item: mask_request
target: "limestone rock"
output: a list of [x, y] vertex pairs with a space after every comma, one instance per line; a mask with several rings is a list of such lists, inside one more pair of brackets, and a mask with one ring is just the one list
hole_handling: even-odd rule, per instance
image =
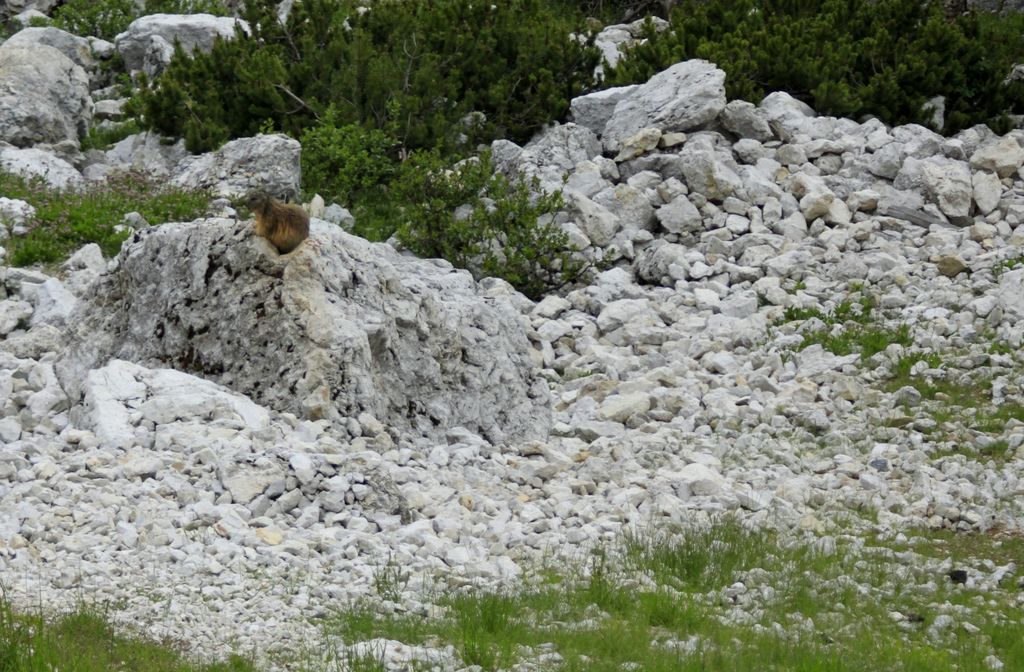
[[564, 177], [572, 171], [580, 163], [601, 155], [601, 145], [593, 131], [586, 127], [572, 123], [553, 125], [541, 131], [509, 162], [518, 173], [528, 178], [539, 178], [541, 190], [553, 192], [562, 188]]
[[176, 167], [170, 182], [176, 186], [188, 190], [209, 189], [217, 196], [240, 197], [253, 190], [264, 190], [277, 197], [288, 195], [294, 196], [299, 193], [300, 177], [300, 158], [301, 146], [297, 141], [285, 135], [276, 134], [237, 139], [226, 144], [216, 151], [183, 159]]
[[1016, 321], [1024, 319], [1024, 269], [1017, 269], [1002, 274], [999, 278], [997, 299], [998, 305]]
[[57, 49], [44, 44], [28, 46], [6, 43], [0, 46], [0, 140], [22, 147], [43, 143], [58, 143], [68, 140], [75, 142], [87, 132], [91, 118], [92, 106], [89, 90], [89, 81], [85, 71]]
[[445, 428], [461, 426], [495, 440], [544, 435], [550, 422], [547, 387], [535, 374], [517, 309], [500, 296], [486, 296], [467, 272], [456, 271], [446, 262], [400, 257], [390, 246], [364, 241], [316, 219], [309, 239], [292, 254], [280, 256], [263, 239], [252, 236], [251, 223], [213, 219], [151, 228], [136, 233], [76, 313], [68, 330], [71, 347], [58, 368], [65, 385], [74, 390], [88, 371], [113, 358], [195, 372], [254, 399], [265, 406], [311, 418], [344, 419], [365, 411], [389, 425], [430, 436], [444, 436]]
[[183, 139], [169, 145], [161, 142], [160, 136], [154, 133], [143, 132], [129, 136], [116, 143], [106, 152], [103, 160], [105, 164], [117, 169], [137, 171], [158, 178], [170, 176], [180, 162], [190, 156], [184, 145]]
[[630, 95], [640, 85], [628, 85], [630, 86], [615, 87], [587, 94], [572, 99], [570, 103], [570, 113], [574, 122], [589, 129], [598, 134], [602, 133], [618, 102]]
[[972, 175], [973, 198], [981, 215], [987, 215], [997, 207], [1002, 194], [1002, 185], [997, 175], [987, 171], [979, 171]]
[[774, 136], [768, 123], [766, 112], [745, 101], [735, 100], [729, 102], [723, 110], [721, 116], [722, 124], [731, 132], [741, 138], [751, 139], [763, 142], [773, 139]]
[[118, 34], [115, 39], [115, 44], [128, 70], [144, 70], [151, 76], [158, 74], [168, 64], [176, 41], [188, 54], [197, 49], [204, 52], [210, 51], [216, 39], [233, 39], [237, 28], [249, 33], [248, 22], [231, 17], [217, 17], [207, 14], [174, 15], [170, 14], [152, 14], [138, 18], [130, 24], [125, 32]]
[[715, 119], [725, 106], [724, 72], [707, 61], [691, 60], [673, 65], [639, 86], [618, 102], [602, 133], [605, 150], [616, 153], [624, 140], [645, 128], [654, 127], [664, 132], [685, 131], [698, 127]]
[[50, 187], [54, 189], [76, 189], [84, 185], [85, 181], [81, 173], [77, 171], [73, 165], [49, 152], [39, 148], [15, 148], [8, 145], [0, 145], [0, 169], [27, 178], [40, 178]]
[[975, 168], [994, 172], [1001, 178], [1009, 177], [1024, 164], [1024, 149], [1013, 135], [1008, 135], [1003, 137], [996, 142], [985, 145], [972, 154], [970, 158], [970, 165]]
[[45, 45], [56, 49], [87, 72], [91, 71], [96, 65], [91, 46], [88, 39], [77, 36], [55, 27], [29, 27], [21, 30], [9, 38], [5, 44], [6, 48], [18, 46], [30, 48]]
[[971, 171], [965, 162], [939, 157], [934, 157], [921, 162], [921, 177], [926, 194], [931, 202], [935, 203], [944, 214], [951, 218], [965, 219], [970, 215], [973, 196], [973, 189]]

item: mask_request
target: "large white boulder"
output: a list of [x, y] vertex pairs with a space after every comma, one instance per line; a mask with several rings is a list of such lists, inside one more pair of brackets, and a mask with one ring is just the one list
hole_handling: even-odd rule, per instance
[[617, 152], [622, 142], [643, 129], [652, 127], [667, 132], [691, 130], [714, 120], [726, 105], [725, 86], [725, 73], [713, 64], [702, 60], [691, 60], [676, 64], [661, 72], [633, 90], [617, 104], [602, 133], [605, 150], [611, 153]]
[[42, 45], [53, 47], [88, 72], [95, 67], [96, 62], [93, 56], [93, 51], [88, 39], [74, 35], [58, 28], [57, 27], [30, 27], [22, 29], [9, 38], [4, 44], [8, 47], [13, 47], [17, 46], [33, 48]]
[[209, 219], [146, 229], [135, 234], [72, 317], [68, 329], [70, 349], [57, 368], [74, 397], [86, 373], [116, 357], [150, 367], [170, 367], [215, 381], [267, 407], [308, 417], [341, 421], [366, 412], [401, 431], [441, 439], [448, 428], [462, 426], [494, 441], [545, 436], [551, 421], [547, 386], [534, 369], [519, 312], [504, 295], [486, 292], [467, 272], [454, 270], [447, 262], [403, 257], [388, 245], [371, 243], [314, 219], [310, 237], [293, 253], [281, 256], [262, 238], [253, 237], [251, 221]]
[[89, 94], [89, 80], [84, 70], [56, 48], [43, 44], [28, 46], [5, 43], [0, 46], [0, 139], [22, 148], [42, 143], [59, 143], [67, 140], [76, 141], [87, 132], [92, 117], [92, 103]]
[[248, 33], [249, 27], [246, 21], [232, 17], [218, 17], [208, 14], [177, 15], [173, 14], [153, 14], [138, 18], [130, 24], [125, 32], [118, 34], [115, 39], [116, 47], [129, 71], [142, 69], [151, 75], [159, 74], [170, 61], [176, 42], [187, 54], [195, 51], [210, 52], [216, 39], [234, 39], [237, 27]]

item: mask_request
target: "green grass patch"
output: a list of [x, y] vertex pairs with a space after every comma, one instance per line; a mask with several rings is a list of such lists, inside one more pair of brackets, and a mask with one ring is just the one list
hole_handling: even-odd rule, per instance
[[[944, 424], [958, 422], [968, 429], [994, 436], [994, 440], [978, 450], [979, 456], [1000, 459], [1008, 458], [1010, 452], [1008, 442], [999, 437], [1011, 420], [1024, 421], [1024, 404], [1019, 401], [1005, 401], [996, 404], [992, 398], [992, 378], [984, 371], [946, 371], [941, 369], [943, 362], [941, 357], [936, 354], [910, 353], [897, 360], [890, 379], [884, 386], [885, 391], [894, 392], [904, 387], [912, 387], [920, 393], [924, 410], [939, 426], [941, 432]], [[916, 364], [925, 361], [929, 370], [940, 370], [939, 374], [931, 376], [921, 372], [916, 375], [912, 373]]]
[[[1024, 628], [1020, 611], [1012, 609], [1012, 594], [987, 593], [953, 584], [934, 561], [922, 564], [907, 545], [840, 537], [828, 551], [812, 538], [784, 539], [765, 531], [749, 530], [732, 518], [679, 531], [628, 534], [621, 544], [599, 548], [577, 561], [549, 566], [504, 589], [460, 589], [428, 597], [439, 609], [433, 618], [383, 612], [364, 601], [330, 618], [326, 633], [347, 646], [379, 637], [435, 647], [451, 645], [465, 664], [492, 671], [523, 665], [544, 671], [697, 670], [761, 671], [765, 670], [935, 672], [984, 668], [984, 657], [995, 654], [1011, 670], [1024, 666], [1024, 648], [1012, 634]], [[955, 558], [978, 549], [950, 534], [950, 555]], [[929, 630], [947, 612], [955, 615], [953, 628]], [[980, 631], [973, 635], [959, 626], [967, 620]]]
[[90, 129], [88, 133], [81, 143], [82, 152], [91, 149], [106, 150], [118, 142], [130, 136], [138, 133], [142, 130], [137, 120], [131, 119], [115, 125], [103, 128], [95, 127]]
[[116, 230], [125, 213], [137, 211], [151, 224], [173, 221], [189, 221], [203, 214], [209, 199], [206, 192], [186, 192], [130, 172], [110, 177], [106, 182], [80, 191], [51, 189], [39, 180], [29, 180], [7, 173], [0, 173], [0, 192], [10, 198], [25, 200], [36, 208], [36, 214], [26, 234], [14, 236], [4, 242], [8, 252], [8, 263], [13, 266], [25, 266], [37, 263], [59, 263], [86, 243], [98, 243], [106, 257], [117, 253], [130, 232]]
[[231, 656], [225, 663], [203, 664], [188, 660], [177, 648], [137, 637], [116, 635], [108, 620], [94, 610], [84, 608], [52, 620], [30, 615], [15, 614], [6, 598], [0, 600], [0, 670], [8, 672], [107, 672], [114, 670], [125, 672], [254, 672], [256, 668], [240, 656]]
[[884, 350], [893, 343], [908, 346], [914, 342], [908, 325], [902, 324], [893, 328], [880, 325], [876, 312], [876, 303], [869, 295], [855, 299], [844, 300], [828, 311], [813, 308], [787, 307], [779, 323], [802, 322], [813, 319], [819, 320], [823, 325], [816, 329], [810, 329], [802, 333], [803, 340], [797, 349], [801, 350], [816, 344], [835, 355], [842, 356], [857, 353], [865, 360]]

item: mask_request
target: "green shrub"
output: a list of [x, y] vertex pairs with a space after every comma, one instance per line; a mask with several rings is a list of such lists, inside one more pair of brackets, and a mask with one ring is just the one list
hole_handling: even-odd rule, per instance
[[76, 35], [85, 36], [93, 36], [112, 41], [117, 34], [124, 31], [132, 21], [146, 14], [162, 13], [177, 14], [207, 13], [218, 15], [228, 14], [226, 3], [221, 0], [147, 0], [144, 4], [131, 0], [67, 0], [53, 11], [53, 25]]
[[152, 181], [140, 175], [129, 173], [110, 177], [105, 183], [80, 191], [51, 189], [38, 180], [27, 180], [12, 174], [0, 173], [0, 192], [9, 197], [25, 200], [37, 209], [34, 221], [30, 222], [26, 234], [12, 237], [4, 243], [9, 255], [7, 262], [13, 266], [60, 262], [80, 247], [88, 243], [98, 243], [107, 257], [116, 254], [129, 233], [115, 229], [127, 212], [137, 211], [151, 224], [173, 221], [189, 221], [202, 214], [209, 200], [207, 194], [200, 192], [184, 192]]
[[398, 205], [397, 236], [403, 244], [420, 256], [445, 258], [456, 266], [470, 270], [476, 278], [493, 276], [503, 278], [529, 297], [536, 299], [546, 292], [579, 279], [589, 270], [589, 265], [576, 257], [565, 233], [550, 221], [550, 215], [562, 206], [561, 194], [531, 196], [530, 185], [522, 181], [511, 181], [494, 171], [488, 155], [463, 161], [448, 170], [437, 151], [415, 153], [401, 165], [400, 174], [392, 185], [391, 196]]
[[66, 31], [81, 36], [94, 36], [111, 41], [118, 33], [123, 32], [132, 21], [140, 15], [134, 0], [69, 0], [53, 10], [53, 25]]
[[[591, 72], [599, 57], [592, 45], [569, 36], [582, 27], [582, 15], [559, 2], [516, 0], [494, 4], [472, 0], [437, 0], [429, 3], [400, 0], [380, 0], [361, 13], [355, 0], [307, 0], [294, 6], [284, 26], [278, 21], [275, 1], [252, 0], [243, 11], [253, 33], [217, 42], [211, 53], [187, 55], [179, 50], [161, 78], [137, 94], [130, 108], [147, 127], [165, 135], [184, 137], [191, 152], [210, 150], [230, 138], [254, 134], [267, 120], [283, 131], [297, 137], [334, 107], [333, 126], [356, 124], [389, 132], [406, 150], [434, 147], [450, 149], [505, 136], [522, 142], [544, 123], [565, 116], [570, 99], [591, 84]], [[472, 111], [484, 113], [481, 122], [467, 126], [461, 121]]]
[[352, 207], [354, 203], [383, 198], [383, 190], [397, 171], [397, 140], [379, 129], [368, 129], [356, 124], [337, 124], [337, 112], [332, 108], [319, 122], [302, 133], [302, 174], [306, 193], [320, 193], [328, 202], [333, 201]]
[[945, 96], [945, 127], [939, 130], [951, 133], [976, 123], [989, 123], [999, 130], [1007, 128], [1005, 112], [1024, 112], [1024, 83], [1002, 84], [1012, 65], [1024, 58], [1024, 15], [1002, 17], [974, 12], [948, 19], [939, 0], [685, 0], [672, 11], [670, 29], [658, 34], [649, 27], [646, 42], [634, 46], [608, 75], [607, 85], [641, 82], [673, 63], [692, 58], [710, 59], [726, 72], [727, 96], [757, 102], [768, 92], [783, 90], [812, 105], [819, 113], [857, 118], [872, 114], [891, 124], [929, 123], [931, 113], [923, 109], [929, 97]]

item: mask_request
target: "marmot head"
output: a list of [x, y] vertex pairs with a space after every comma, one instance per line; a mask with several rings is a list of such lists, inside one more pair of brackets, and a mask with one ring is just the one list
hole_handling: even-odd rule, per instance
[[269, 194], [263, 191], [255, 191], [249, 193], [245, 198], [245, 204], [251, 211], [264, 210], [270, 205], [273, 199]]

